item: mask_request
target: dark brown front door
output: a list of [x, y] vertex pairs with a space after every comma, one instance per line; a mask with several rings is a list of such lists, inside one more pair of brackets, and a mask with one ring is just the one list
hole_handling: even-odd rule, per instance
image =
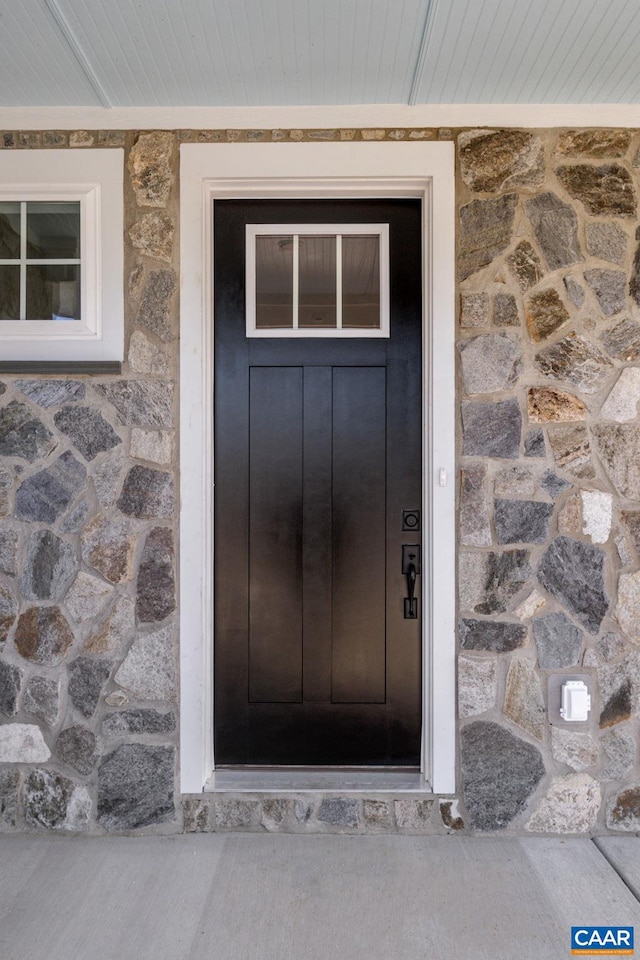
[[[414, 620], [405, 618], [409, 579], [402, 569], [403, 545], [419, 546], [421, 535], [402, 512], [419, 509], [421, 501], [421, 261], [421, 205], [415, 200], [322, 201], [228, 201], [216, 201], [214, 222], [215, 328], [215, 753], [217, 765], [419, 765], [421, 726], [421, 600]], [[250, 223], [389, 223], [390, 240], [391, 336], [379, 339], [252, 339], [245, 332], [245, 224]]]

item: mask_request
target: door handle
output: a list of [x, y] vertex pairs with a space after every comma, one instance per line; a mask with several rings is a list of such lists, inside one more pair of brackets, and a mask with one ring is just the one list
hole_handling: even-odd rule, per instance
[[417, 599], [414, 595], [417, 575], [420, 573], [420, 545], [408, 545], [404, 544], [402, 548], [402, 572], [406, 575], [407, 581], [407, 592], [408, 596], [404, 599], [404, 619], [418, 619], [418, 603]]

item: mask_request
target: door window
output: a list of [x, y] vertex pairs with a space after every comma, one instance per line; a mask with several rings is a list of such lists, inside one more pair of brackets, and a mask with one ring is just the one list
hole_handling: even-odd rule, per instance
[[367, 224], [247, 224], [246, 229], [246, 332], [248, 337], [389, 337], [389, 319], [388, 224]]

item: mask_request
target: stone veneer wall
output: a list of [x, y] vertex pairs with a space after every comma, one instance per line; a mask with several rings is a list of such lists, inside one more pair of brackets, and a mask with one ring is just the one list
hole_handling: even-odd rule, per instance
[[[2, 376], [0, 398], [0, 830], [35, 828], [84, 831], [252, 829], [441, 832], [457, 829], [582, 833], [640, 830], [640, 774], [636, 754], [640, 703], [640, 374], [640, 247], [637, 241], [640, 135], [630, 130], [472, 131], [368, 130], [9, 132], [0, 135], [0, 148], [125, 146], [125, 293], [127, 356], [121, 377]], [[460, 798], [205, 796], [177, 796], [176, 454], [178, 142], [453, 139], [458, 145], [459, 396], [460, 416], [459, 636]], [[560, 681], [575, 674], [588, 678], [594, 706], [587, 725], [561, 725], [553, 709]]]

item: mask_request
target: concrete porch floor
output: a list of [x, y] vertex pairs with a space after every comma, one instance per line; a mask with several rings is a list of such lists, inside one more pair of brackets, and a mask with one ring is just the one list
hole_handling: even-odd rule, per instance
[[384, 836], [217, 835], [93, 839], [23, 835], [0, 837], [0, 960], [330, 960], [558, 960], [570, 957], [571, 925], [634, 925], [640, 934], [640, 837], [598, 839]]

